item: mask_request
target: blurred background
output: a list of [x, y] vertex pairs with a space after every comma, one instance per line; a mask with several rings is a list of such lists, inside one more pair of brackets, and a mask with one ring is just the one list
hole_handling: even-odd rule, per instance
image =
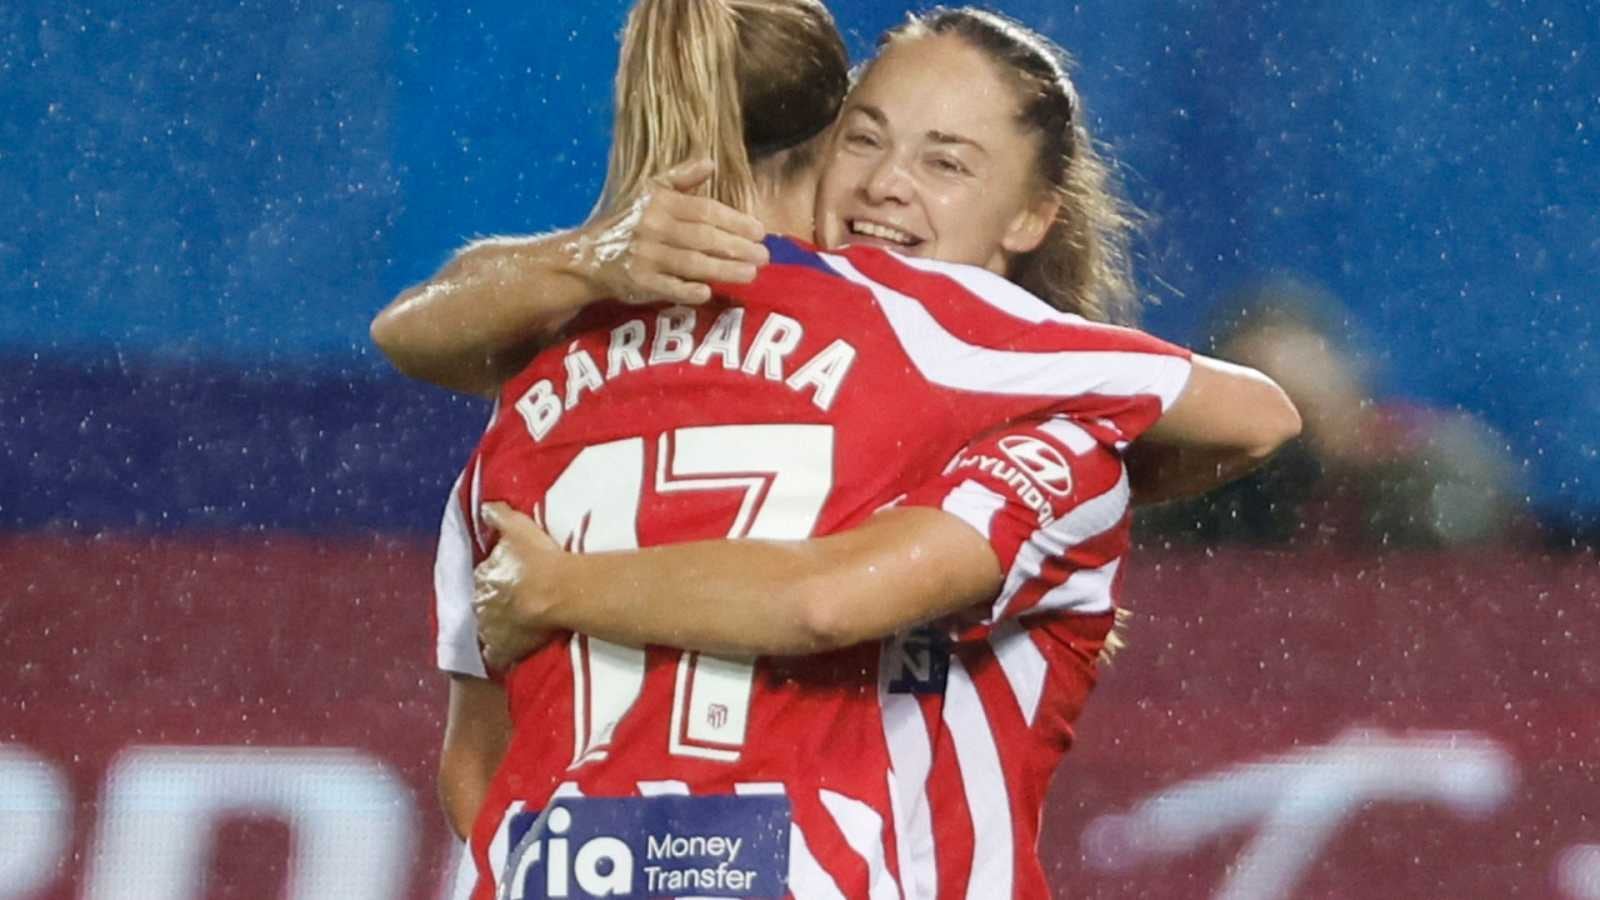
[[[446, 491], [488, 408], [390, 374], [365, 337], [371, 315], [472, 237], [573, 225], [587, 214], [602, 178], [621, 2], [67, 4], [11, 0], [0, 15], [0, 658], [0, 897], [438, 897], [451, 851], [430, 787], [445, 690], [431, 667], [430, 578], [433, 535]], [[1150, 331], [1269, 371], [1291, 391], [1306, 418], [1305, 435], [1265, 470], [1213, 498], [1150, 511], [1129, 576], [1130, 647], [1105, 674], [1052, 794], [1044, 850], [1061, 897], [1600, 896], [1600, 661], [1600, 333], [1600, 4], [1577, 0], [1328, 4], [1015, 0], [995, 4], [1073, 51], [1079, 89], [1133, 201], [1150, 215], [1138, 260]], [[915, 3], [830, 2], [857, 59]]]

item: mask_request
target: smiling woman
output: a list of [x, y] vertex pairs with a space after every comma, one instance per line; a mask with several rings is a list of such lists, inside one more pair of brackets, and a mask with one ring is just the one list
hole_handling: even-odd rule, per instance
[[1136, 212], [1120, 198], [1086, 128], [1080, 100], [1068, 74], [1068, 55], [1045, 38], [1002, 17], [970, 8], [921, 17], [885, 36], [881, 51], [848, 99], [818, 195], [818, 233], [822, 244], [869, 243], [908, 255], [979, 265], [1004, 275], [1063, 310], [1097, 320], [1128, 324], [1136, 318], [1137, 303], [1127, 250]]

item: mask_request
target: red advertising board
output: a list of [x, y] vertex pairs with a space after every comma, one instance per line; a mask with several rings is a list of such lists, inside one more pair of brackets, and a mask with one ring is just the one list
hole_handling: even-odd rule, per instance
[[[1131, 644], [1108, 670], [1079, 727], [1079, 740], [1054, 784], [1042, 848], [1061, 897], [1600, 897], [1600, 567], [1594, 557], [1499, 550], [1369, 557], [1252, 551], [1142, 555], [1130, 571]], [[0, 613], [0, 898], [442, 897], [451, 848], [431, 787], [445, 688], [432, 667], [427, 603], [432, 555], [425, 543], [359, 536], [67, 537], [22, 534], [0, 539], [5, 594]]]

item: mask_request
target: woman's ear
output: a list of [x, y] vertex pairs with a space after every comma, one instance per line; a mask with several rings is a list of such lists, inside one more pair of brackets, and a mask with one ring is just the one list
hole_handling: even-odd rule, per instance
[[1030, 252], [1040, 245], [1049, 231], [1060, 208], [1060, 201], [1053, 196], [1044, 195], [1016, 215], [1008, 227], [1002, 241], [1003, 250], [1011, 254], [1018, 255]]

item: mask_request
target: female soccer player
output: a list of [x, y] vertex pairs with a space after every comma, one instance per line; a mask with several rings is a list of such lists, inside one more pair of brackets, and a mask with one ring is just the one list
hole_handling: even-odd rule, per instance
[[[935, 251], [987, 256], [978, 260], [1006, 270], [1044, 241], [1060, 220], [1080, 226], [1080, 248], [1084, 219], [1060, 216], [1055, 198], [1042, 199], [1024, 186], [1038, 160], [1030, 158], [1031, 123], [1026, 129], [1004, 120], [992, 124], [1000, 137], [971, 140], [959, 129], [921, 129], [918, 111], [905, 109], [887, 95], [877, 103], [864, 102], [858, 112], [881, 130], [872, 135], [846, 132], [845, 142], [866, 157], [881, 146], [894, 152], [889, 163], [878, 163], [877, 174], [890, 176], [875, 189], [863, 186], [852, 210], [844, 203], [824, 207], [824, 229], [830, 225], [859, 237], [873, 237], [913, 251], [925, 246]], [[907, 571], [906, 597], [922, 592], [940, 595], [945, 604], [953, 597], [962, 601], [947, 608], [956, 608], [998, 590], [999, 572], [993, 553], [984, 556], [983, 539], [958, 528], [948, 533], [958, 547], [965, 541], [966, 551], [941, 554], [938, 562], [972, 562], [976, 564], [956, 567], [970, 576], [966, 582], [915, 577], [931, 568], [925, 565]], [[914, 550], [940, 546], [937, 539], [928, 538], [942, 526], [928, 518], [945, 514], [913, 510], [885, 514], [857, 531], [868, 534], [886, 533], [873, 530], [895, 521], [920, 523], [902, 534], [920, 534], [909, 543]], [[1080, 268], [1062, 296], [1105, 297], [1095, 286], [1103, 274], [1084, 276]], [[981, 98], [984, 108], [993, 108], [993, 97], [1018, 88], [990, 69], [990, 96]], [[1210, 375], [1191, 377], [1185, 400], [1170, 409], [1168, 419], [1191, 402], [1193, 393]], [[913, 606], [911, 614], [897, 624], [918, 620], [943, 609], [933, 605]], [[1223, 381], [1242, 378], [1255, 389], [1265, 385], [1221, 368], [1214, 375]], [[917, 178], [943, 172], [948, 181], [919, 183]], [[889, 559], [903, 559], [904, 543], [893, 545]], [[947, 273], [921, 273], [926, 278], [948, 278]], [[899, 265], [879, 255], [876, 265]], [[1270, 439], [1249, 448], [1257, 453]], [[567, 406], [573, 407], [572, 397], [583, 398], [569, 392]], [[1274, 400], [1270, 387], [1261, 395]], [[1010, 213], [1000, 201], [1012, 203]], [[964, 586], [981, 583], [981, 590]], [[967, 74], [983, 74], [981, 67]], [[1066, 123], [1071, 128], [1069, 104]], [[903, 154], [900, 147], [915, 147]]]
[[[973, 486], [1005, 497], [1009, 486], [989, 473], [955, 471], [908, 500], [912, 504], [938, 500], [992, 542], [987, 563], [955, 564], [956, 552], [930, 562], [924, 546], [908, 540], [899, 554], [861, 555], [879, 523], [798, 545], [707, 542], [587, 557], [547, 553], [542, 535], [526, 518], [505, 510], [494, 513], [525, 576], [515, 585], [483, 579], [484, 621], [492, 645], [518, 644], [528, 628], [566, 627], [625, 643], [661, 643], [716, 652], [802, 653], [855, 643], [961, 607], [956, 580], [938, 583], [938, 572], [989, 572], [972, 595], [1000, 600], [958, 646], [948, 701], [928, 714], [934, 726], [917, 773], [940, 772], [922, 788], [916, 776], [901, 781], [904, 791], [919, 793], [940, 844], [971, 848], [969, 853], [913, 851], [902, 856], [901, 875], [948, 896], [963, 896], [975, 882], [996, 895], [1040, 896], [1046, 889], [1035, 851], [1038, 818], [1047, 780], [1071, 738], [1070, 727], [1093, 681], [1093, 660], [1110, 627], [1115, 575], [1127, 542], [1126, 497], [1116, 492], [1116, 462], [1056, 442], [1072, 432], [1057, 424], [1055, 433], [1018, 425], [1006, 435], [979, 440], [957, 459], [1006, 461], [1006, 439], [1051, 446], [1087, 492], [1048, 499], [1051, 515], [1082, 529], [1069, 544], [1066, 530], [1037, 529], [1023, 496], [1011, 496], [1000, 515], [974, 516], [947, 501]], [[1070, 129], [1073, 96], [1047, 41], [997, 17], [956, 10], [922, 18], [896, 32], [845, 105], [836, 154], [824, 172], [821, 229], [889, 242], [912, 252], [932, 247], [970, 256], [985, 253], [996, 231], [966, 227], [975, 220], [1003, 221], [1004, 206], [961, 205], [962, 170], [1003, 167], [1006, 106], [977, 86], [1009, 91], [1037, 134]], [[1027, 552], [1055, 538], [1056, 572], [1028, 565]], [[992, 177], [989, 196], [1027, 196], [1028, 184]], [[931, 171], [901, 162], [935, 149]], [[1047, 177], [1061, 186], [1070, 160]], [[639, 602], [637, 584], [650, 584], [649, 602]], [[1054, 145], [1070, 157], [1070, 138], [1061, 136]], [[911, 844], [918, 829], [911, 826], [898, 839]]]

